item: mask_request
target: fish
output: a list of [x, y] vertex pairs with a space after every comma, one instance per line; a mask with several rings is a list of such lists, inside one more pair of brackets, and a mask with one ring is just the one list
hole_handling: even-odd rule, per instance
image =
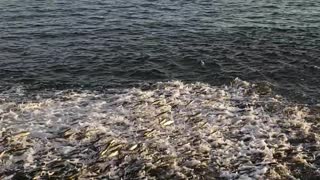
[[163, 123], [162, 122], [162, 126], [167, 126], [173, 124], [175, 122], [172, 120], [168, 120], [170, 121], [167, 121]]
[[100, 155], [103, 156], [108, 152], [111, 147], [111, 146], [115, 144], [115, 140], [113, 139], [112, 139], [108, 141], [106, 147], [103, 151], [100, 152]]
[[134, 144], [130, 146], [129, 147], [130, 152], [131, 151], [135, 150], [138, 146], [138, 144]]
[[116, 156], [119, 155], [119, 150], [113, 150], [115, 151], [111, 151], [109, 155], [108, 153], [108, 158], [111, 158]]
[[[293, 108], [289, 113], [285, 110], [289, 105], [281, 100], [277, 103], [268, 96], [260, 97], [252, 94], [246, 95], [247, 89], [240, 84], [218, 87], [198, 83], [185, 84], [181, 82], [163, 82], [152, 89], [142, 90], [138, 88], [133, 90], [125, 90], [121, 95], [114, 92], [108, 94], [85, 91], [60, 93], [48, 105], [36, 111], [25, 109], [23, 113], [13, 108], [12, 113], [1, 111], [0, 130], [0, 164], [5, 166], [5, 171], [12, 172], [22, 168], [27, 176], [46, 179], [160, 179], [234, 179], [246, 177], [256, 179], [286, 179], [293, 174], [301, 176], [305, 170], [312, 178], [320, 158], [320, 152], [315, 144], [319, 144], [318, 125], [303, 117], [309, 117], [309, 113]], [[275, 113], [266, 111], [264, 107], [273, 103], [278, 104]], [[10, 175], [4, 175], [0, 173], [0, 179], [10, 179]], [[61, 96], [71, 97], [62, 102]], [[29, 136], [27, 129], [33, 129]], [[39, 98], [39, 103], [46, 101]], [[255, 104], [251, 108], [247, 104]], [[282, 169], [276, 167], [282, 165]], [[19, 124], [26, 121], [29, 123]]]
[[155, 131], [155, 129], [149, 129], [145, 131], [143, 135], [146, 137], [151, 137], [152, 135]]

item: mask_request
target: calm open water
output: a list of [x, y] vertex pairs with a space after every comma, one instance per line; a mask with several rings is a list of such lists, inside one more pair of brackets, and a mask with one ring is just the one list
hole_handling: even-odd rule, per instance
[[150, 0], [50, 0], [46, 1], [38, 0], [0, 0], [0, 77], [1, 89], [6, 89], [13, 86], [22, 85], [33, 89], [56, 88], [60, 89], [69, 88], [91, 88], [96, 89], [107, 87], [126, 87], [145, 82], [165, 81], [175, 79], [193, 82], [197, 81], [206, 82], [214, 85], [227, 84], [236, 77], [253, 82], [263, 82], [271, 85], [275, 91], [295, 101], [314, 104], [319, 103], [320, 87], [320, 0], [284, 0], [280, 1], [252, 0], [164, 0], [160, 1]]

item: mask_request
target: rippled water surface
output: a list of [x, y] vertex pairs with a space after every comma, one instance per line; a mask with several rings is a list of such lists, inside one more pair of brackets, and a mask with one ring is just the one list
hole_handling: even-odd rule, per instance
[[303, 1], [299, 0], [265, 1], [243, 0], [165, 0], [159, 1], [149, 0], [92, 0], [53, 0], [49, 1], [29, 0], [22, 1], [2, 0], [0, 4], [0, 81], [2, 88], [23, 84], [37, 89], [48, 88], [66, 88], [83, 87], [87, 88], [108, 87], [122, 87], [134, 85], [143, 82], [151, 82], [175, 79], [187, 81], [201, 81], [216, 85], [227, 83], [236, 77], [253, 82], [266, 82], [272, 85], [276, 91], [292, 99], [310, 103], [319, 103], [320, 90], [320, 1], [316, 0]]

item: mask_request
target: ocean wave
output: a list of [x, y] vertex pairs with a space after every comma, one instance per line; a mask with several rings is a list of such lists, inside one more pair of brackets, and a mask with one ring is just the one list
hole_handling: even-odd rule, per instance
[[270, 89], [236, 79], [229, 86], [213, 86], [202, 83], [183, 83], [179, 81], [162, 82], [140, 88], [108, 91], [104, 93], [92, 91], [68, 90], [39, 92], [35, 95], [28, 94], [20, 87], [4, 91], [0, 95], [0, 179], [34, 178], [39, 179], [47, 178], [94, 179], [223, 179], [287, 179], [320, 177], [320, 159], [319, 108], [291, 103], [279, 96], [272, 94]]

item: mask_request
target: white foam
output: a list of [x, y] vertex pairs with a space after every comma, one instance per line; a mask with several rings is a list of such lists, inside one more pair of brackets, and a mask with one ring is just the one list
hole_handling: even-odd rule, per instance
[[[135, 177], [142, 178], [202, 178], [252, 179], [296, 176], [299, 177], [303, 174], [295, 173], [294, 163], [302, 163], [316, 174], [319, 169], [319, 165], [315, 163], [315, 155], [307, 148], [312, 145], [319, 146], [319, 132], [315, 132], [314, 123], [307, 122], [307, 118], [315, 118], [306, 107], [300, 108], [290, 105], [279, 97], [267, 96], [260, 96], [254, 92], [255, 85], [236, 79], [232, 85], [228, 86], [216, 87], [201, 83], [187, 84], [177, 81], [156, 84], [148, 90], [143, 90], [136, 88], [124, 90], [116, 94], [105, 94], [86, 91], [80, 92], [64, 91], [39, 93], [34, 101], [25, 97], [21, 88], [15, 93], [11, 90], [0, 95], [3, 100], [0, 105], [0, 125], [1, 129], [0, 152], [0, 178], [7, 178], [12, 175], [8, 172], [22, 171], [28, 176], [40, 177], [51, 174], [52, 177], [68, 177], [75, 175], [81, 179], [85, 179], [92, 175], [97, 178], [105, 177], [130, 179]], [[300, 137], [304, 137], [305, 141], [292, 143]], [[60, 168], [65, 167], [63, 171], [53, 165], [58, 163]], [[18, 163], [23, 163], [23, 169], [19, 168]], [[288, 157], [277, 157], [282, 153]], [[24, 96], [24, 101], [17, 100]], [[32, 172], [39, 167], [43, 169]], [[23, 134], [22, 130], [31, 134]], [[289, 173], [283, 173], [283, 168]], [[296, 153], [289, 154], [289, 150]], [[311, 140], [306, 140], [312, 136]]]

